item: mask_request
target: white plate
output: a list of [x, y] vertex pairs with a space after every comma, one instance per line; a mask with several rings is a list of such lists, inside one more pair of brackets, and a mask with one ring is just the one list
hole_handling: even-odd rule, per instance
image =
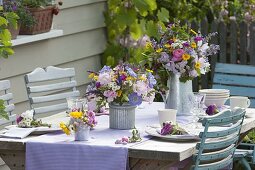
[[160, 129], [158, 128], [147, 126], [145, 132], [150, 135], [154, 137], [156, 137], [167, 140], [174, 141], [183, 141], [187, 142], [190, 141], [199, 140], [201, 139], [197, 136], [186, 134], [188, 135], [163, 135], [159, 134]]
[[[47, 127], [37, 127], [36, 130], [31, 133], [31, 135], [40, 135], [44, 134], [49, 133], [60, 131], [61, 131], [61, 128], [57, 127], [49, 127], [51, 128]], [[10, 129], [14, 127], [18, 128], [17, 127], [17, 125], [9, 125], [11, 126], [6, 126], [5, 129]]]
[[216, 94], [228, 94], [229, 92], [229, 90], [227, 89], [202, 89], [198, 91], [201, 93]]

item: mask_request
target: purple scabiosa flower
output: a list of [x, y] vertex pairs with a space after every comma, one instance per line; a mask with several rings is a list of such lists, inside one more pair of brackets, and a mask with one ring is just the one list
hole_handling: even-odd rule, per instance
[[163, 128], [161, 130], [160, 134], [165, 136], [166, 135], [171, 134], [173, 130], [173, 126], [170, 121], [169, 123], [165, 122], [167, 123], [163, 123]]
[[137, 75], [130, 67], [126, 66], [125, 68], [130, 76], [135, 77], [137, 77]]
[[149, 87], [152, 88], [154, 87], [154, 84], [155, 86], [157, 82], [155, 78], [150, 71], [148, 74]]
[[109, 66], [105, 66], [98, 72], [101, 73], [107, 72], [111, 71], [111, 67]]
[[129, 93], [128, 99], [129, 97], [129, 104], [133, 105], [134, 106], [140, 105], [142, 102], [142, 96], [138, 96], [138, 94], [134, 92], [130, 94]]
[[101, 85], [100, 82], [96, 82], [95, 86], [96, 84], [96, 88], [100, 88]]
[[24, 119], [22, 118], [24, 117], [18, 116], [16, 120], [16, 121], [18, 125], [19, 123], [20, 122]]
[[159, 62], [164, 63], [168, 63], [169, 61], [169, 56], [166, 52], [162, 52], [161, 55], [161, 56], [158, 60]]
[[189, 47], [191, 45], [187, 42], [186, 42], [182, 44], [184, 47]]
[[208, 106], [206, 110], [206, 113], [209, 115], [213, 115], [218, 113], [219, 112], [216, 105], [214, 104], [209, 106]]

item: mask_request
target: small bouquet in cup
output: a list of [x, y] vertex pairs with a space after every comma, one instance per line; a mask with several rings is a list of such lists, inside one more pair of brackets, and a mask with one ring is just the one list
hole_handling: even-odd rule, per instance
[[16, 121], [19, 128], [20, 127], [24, 128], [39, 127], [43, 126], [50, 127], [52, 126], [49, 124], [43, 123], [41, 122], [43, 121], [34, 119], [34, 110], [28, 110], [24, 112], [18, 116], [17, 117]]
[[95, 118], [95, 113], [92, 111], [83, 111], [79, 109], [73, 109], [69, 114], [70, 118], [69, 122], [67, 124], [63, 122], [60, 123], [60, 127], [63, 131], [65, 133], [68, 135], [70, 135], [72, 129], [75, 132], [77, 132], [78, 128], [83, 127], [92, 128], [96, 126], [97, 122]]

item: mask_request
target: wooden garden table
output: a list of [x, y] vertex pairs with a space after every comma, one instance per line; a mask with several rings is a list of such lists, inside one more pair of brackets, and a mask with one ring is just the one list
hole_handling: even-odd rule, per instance
[[[196, 149], [195, 148], [196, 142], [172, 142], [163, 140], [156, 138], [152, 138], [142, 142], [129, 147], [129, 167], [132, 169], [149, 169], [153, 170], [158, 169], [168, 169], [169, 166], [174, 163], [179, 162], [191, 157], [195, 153]], [[0, 138], [0, 156], [10, 168], [12, 170], [21, 170], [25, 169], [25, 151], [26, 146], [25, 142], [35, 137], [34, 136], [30, 136], [24, 139], [12, 139]], [[153, 112], [153, 117], [149, 117], [157, 119], [157, 108], [163, 107], [163, 103], [153, 103], [151, 106], [145, 105], [145, 109], [138, 109], [137, 112], [146, 112], [148, 111]], [[251, 129], [255, 128], [255, 117], [253, 118], [245, 118], [241, 131], [242, 134], [246, 134]], [[65, 113], [61, 113], [42, 119], [46, 122], [51, 123], [55, 123], [61, 120], [67, 120]], [[251, 112], [255, 113], [255, 109], [247, 109]]]

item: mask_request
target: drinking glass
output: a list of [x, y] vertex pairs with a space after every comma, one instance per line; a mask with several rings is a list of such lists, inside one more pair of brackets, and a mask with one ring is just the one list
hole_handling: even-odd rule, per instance
[[192, 116], [192, 122], [197, 128], [197, 123], [199, 119], [199, 117], [204, 116], [205, 116], [205, 113], [204, 108], [203, 110], [206, 95], [198, 92], [194, 92], [193, 94], [193, 98], [191, 104], [192, 102], [192, 110], [191, 108]]

